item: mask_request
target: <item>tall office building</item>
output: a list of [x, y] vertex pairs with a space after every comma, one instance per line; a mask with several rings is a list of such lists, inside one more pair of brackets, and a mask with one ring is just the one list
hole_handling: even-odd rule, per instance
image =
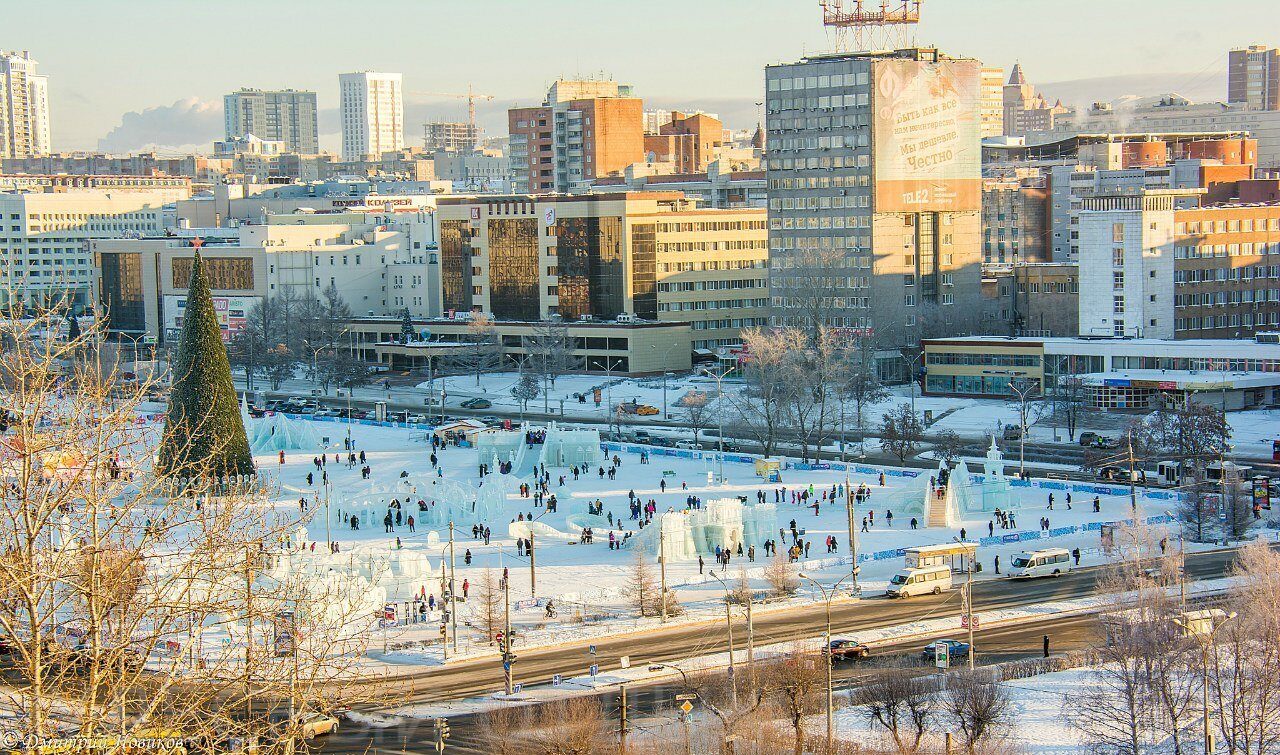
[[1245, 103], [1250, 110], [1280, 110], [1280, 48], [1256, 45], [1230, 51], [1228, 70], [1228, 103]]
[[317, 114], [316, 93], [307, 91], [243, 89], [224, 96], [225, 136], [230, 140], [252, 135], [266, 141], [279, 141], [284, 143], [287, 151], [302, 154], [317, 154], [319, 150], [317, 131]]
[[[937, 332], [974, 332], [981, 308], [980, 195], [980, 62], [950, 58], [931, 48], [893, 51], [826, 55], [766, 68], [767, 170], [769, 197], [771, 295], [779, 324], [809, 327], [820, 324], [873, 334], [878, 348], [889, 350]], [[902, 359], [889, 356], [880, 364], [885, 378], [901, 377]]]
[[1004, 134], [1004, 69], [997, 67], [982, 67], [981, 72], [981, 113], [982, 137], [996, 137]]
[[640, 99], [632, 97], [630, 88], [609, 80], [559, 81], [553, 83], [541, 107], [516, 108], [509, 110], [510, 153], [513, 189], [520, 193], [566, 192], [585, 188], [592, 179], [617, 173], [634, 163], [643, 162], [645, 156], [643, 107]]
[[379, 158], [383, 152], [398, 151], [404, 147], [402, 83], [402, 73], [355, 72], [339, 74], [342, 127], [342, 159], [347, 162]]
[[477, 150], [482, 139], [483, 131], [478, 125], [462, 122], [434, 121], [424, 124], [424, 150], [428, 152], [446, 151], [461, 152], [472, 152]]
[[25, 158], [46, 155], [51, 152], [50, 126], [47, 77], [36, 73], [37, 64], [26, 51], [19, 53], [0, 51], [0, 158]]

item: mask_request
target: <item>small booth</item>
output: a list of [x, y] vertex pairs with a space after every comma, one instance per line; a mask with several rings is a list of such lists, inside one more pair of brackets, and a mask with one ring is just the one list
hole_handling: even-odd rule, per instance
[[433, 431], [433, 435], [446, 444], [465, 445], [472, 445], [478, 435], [491, 431], [485, 423], [478, 420], [463, 419], [437, 426]]
[[934, 566], [949, 566], [953, 572], [967, 572], [969, 563], [975, 563], [978, 543], [972, 542], [956, 542], [935, 545], [912, 547], [904, 550], [906, 568], [920, 568]]
[[756, 476], [760, 477], [771, 483], [776, 483], [781, 482], [781, 471], [783, 463], [781, 459], [772, 457], [756, 458], [754, 465]]

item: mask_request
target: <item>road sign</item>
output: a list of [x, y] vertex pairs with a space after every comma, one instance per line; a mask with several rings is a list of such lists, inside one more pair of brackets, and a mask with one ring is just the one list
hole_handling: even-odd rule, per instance
[[514, 694], [519, 694], [522, 690], [522, 682], [514, 684], [512, 689]]
[[597, 664], [592, 664], [589, 668], [589, 675], [593, 677], [597, 676], [599, 668]]
[[696, 700], [697, 696], [696, 694], [678, 694], [673, 698], [677, 701], [689, 701]]
[[596, 645], [592, 644], [588, 648], [589, 655], [597, 655], [597, 650]]
[[563, 683], [563, 678], [561, 674], [555, 674], [552, 678], [552, 686], [559, 686]]
[[961, 627], [966, 629], [970, 627], [970, 622], [972, 619], [972, 627], [976, 632], [980, 627], [980, 616], [974, 615], [971, 620], [970, 615], [961, 615]]
[[949, 646], [945, 643], [935, 643], [935, 667], [943, 669], [948, 668], [949, 664]]
[[694, 707], [690, 701], [686, 700], [680, 705], [680, 710], [686, 714], [690, 713]]
[[630, 668], [630, 661], [629, 656], [620, 656], [620, 669], [626, 669]]

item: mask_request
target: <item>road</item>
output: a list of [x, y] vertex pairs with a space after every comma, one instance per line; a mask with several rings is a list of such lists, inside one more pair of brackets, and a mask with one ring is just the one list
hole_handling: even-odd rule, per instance
[[[559, 646], [522, 650], [516, 641], [515, 680], [526, 685], [549, 684], [553, 675], [583, 676], [594, 662], [602, 669], [618, 669], [621, 656], [629, 656], [633, 666], [654, 662], [676, 662], [682, 659], [727, 651], [725, 622], [707, 622], [636, 634], [570, 642]], [[492, 693], [503, 688], [501, 664], [496, 649], [492, 658], [470, 660], [371, 682], [400, 700], [424, 702], [450, 700]], [[912, 622], [921, 619], [960, 615], [960, 592], [954, 591], [938, 596], [922, 596], [900, 601], [874, 597], [858, 602], [836, 602], [832, 607], [833, 633], [855, 635], [860, 630]], [[1093, 595], [1099, 568], [1084, 568], [1058, 578], [1026, 581], [986, 580], [975, 582], [974, 603], [976, 613]], [[755, 645], [762, 645], [821, 635], [825, 627], [824, 611], [815, 605], [797, 609], [770, 611], [757, 610], [754, 622]], [[1234, 550], [1187, 555], [1186, 570], [1192, 580], [1223, 576], [1234, 557]], [[734, 629], [737, 651], [743, 651], [746, 628], [741, 611], [734, 611]], [[588, 653], [590, 643], [595, 645], [595, 656]]]
[[[1097, 616], [1080, 616], [1021, 622], [1013, 626], [981, 630], [975, 633], [975, 645], [979, 648], [978, 663], [985, 664], [1041, 656], [1042, 636], [1047, 633], [1051, 635], [1053, 653], [1082, 649], [1100, 640]], [[339, 733], [318, 743], [319, 751], [335, 755], [378, 753], [434, 752], [434, 734], [429, 721], [418, 719], [399, 719], [393, 725], [380, 727], [344, 723]], [[634, 728], [671, 724], [674, 718], [674, 696], [685, 690], [668, 681], [651, 685], [630, 687], [628, 691], [628, 713]], [[834, 675], [837, 689], [851, 686], [886, 660], [899, 658], [918, 662], [918, 653], [925, 641], [913, 640], [878, 647], [869, 662], [837, 665]], [[450, 736], [446, 753], [473, 753], [480, 755], [490, 752], [484, 741], [479, 715], [463, 715], [449, 718]], [[619, 706], [616, 690], [596, 695], [608, 719], [616, 721]]]

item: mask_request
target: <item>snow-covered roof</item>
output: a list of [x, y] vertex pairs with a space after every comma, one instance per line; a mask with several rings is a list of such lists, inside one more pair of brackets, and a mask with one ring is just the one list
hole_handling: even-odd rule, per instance
[[1234, 390], [1274, 386], [1280, 385], [1280, 373], [1254, 372], [1218, 372], [1171, 370], [1150, 370], [1136, 369], [1085, 374], [1080, 376], [1082, 383], [1089, 386], [1127, 387], [1133, 383], [1138, 383], [1138, 387], [1156, 387], [1164, 389], [1189, 390]]
[[926, 344], [983, 344], [1034, 347], [1042, 346], [1046, 354], [1077, 354], [1135, 356], [1158, 356], [1174, 358], [1236, 359], [1267, 359], [1280, 360], [1280, 345], [1240, 339], [1200, 339], [1170, 340], [1143, 338], [1008, 337], [994, 336], [969, 336], [947, 338], [925, 339]]

